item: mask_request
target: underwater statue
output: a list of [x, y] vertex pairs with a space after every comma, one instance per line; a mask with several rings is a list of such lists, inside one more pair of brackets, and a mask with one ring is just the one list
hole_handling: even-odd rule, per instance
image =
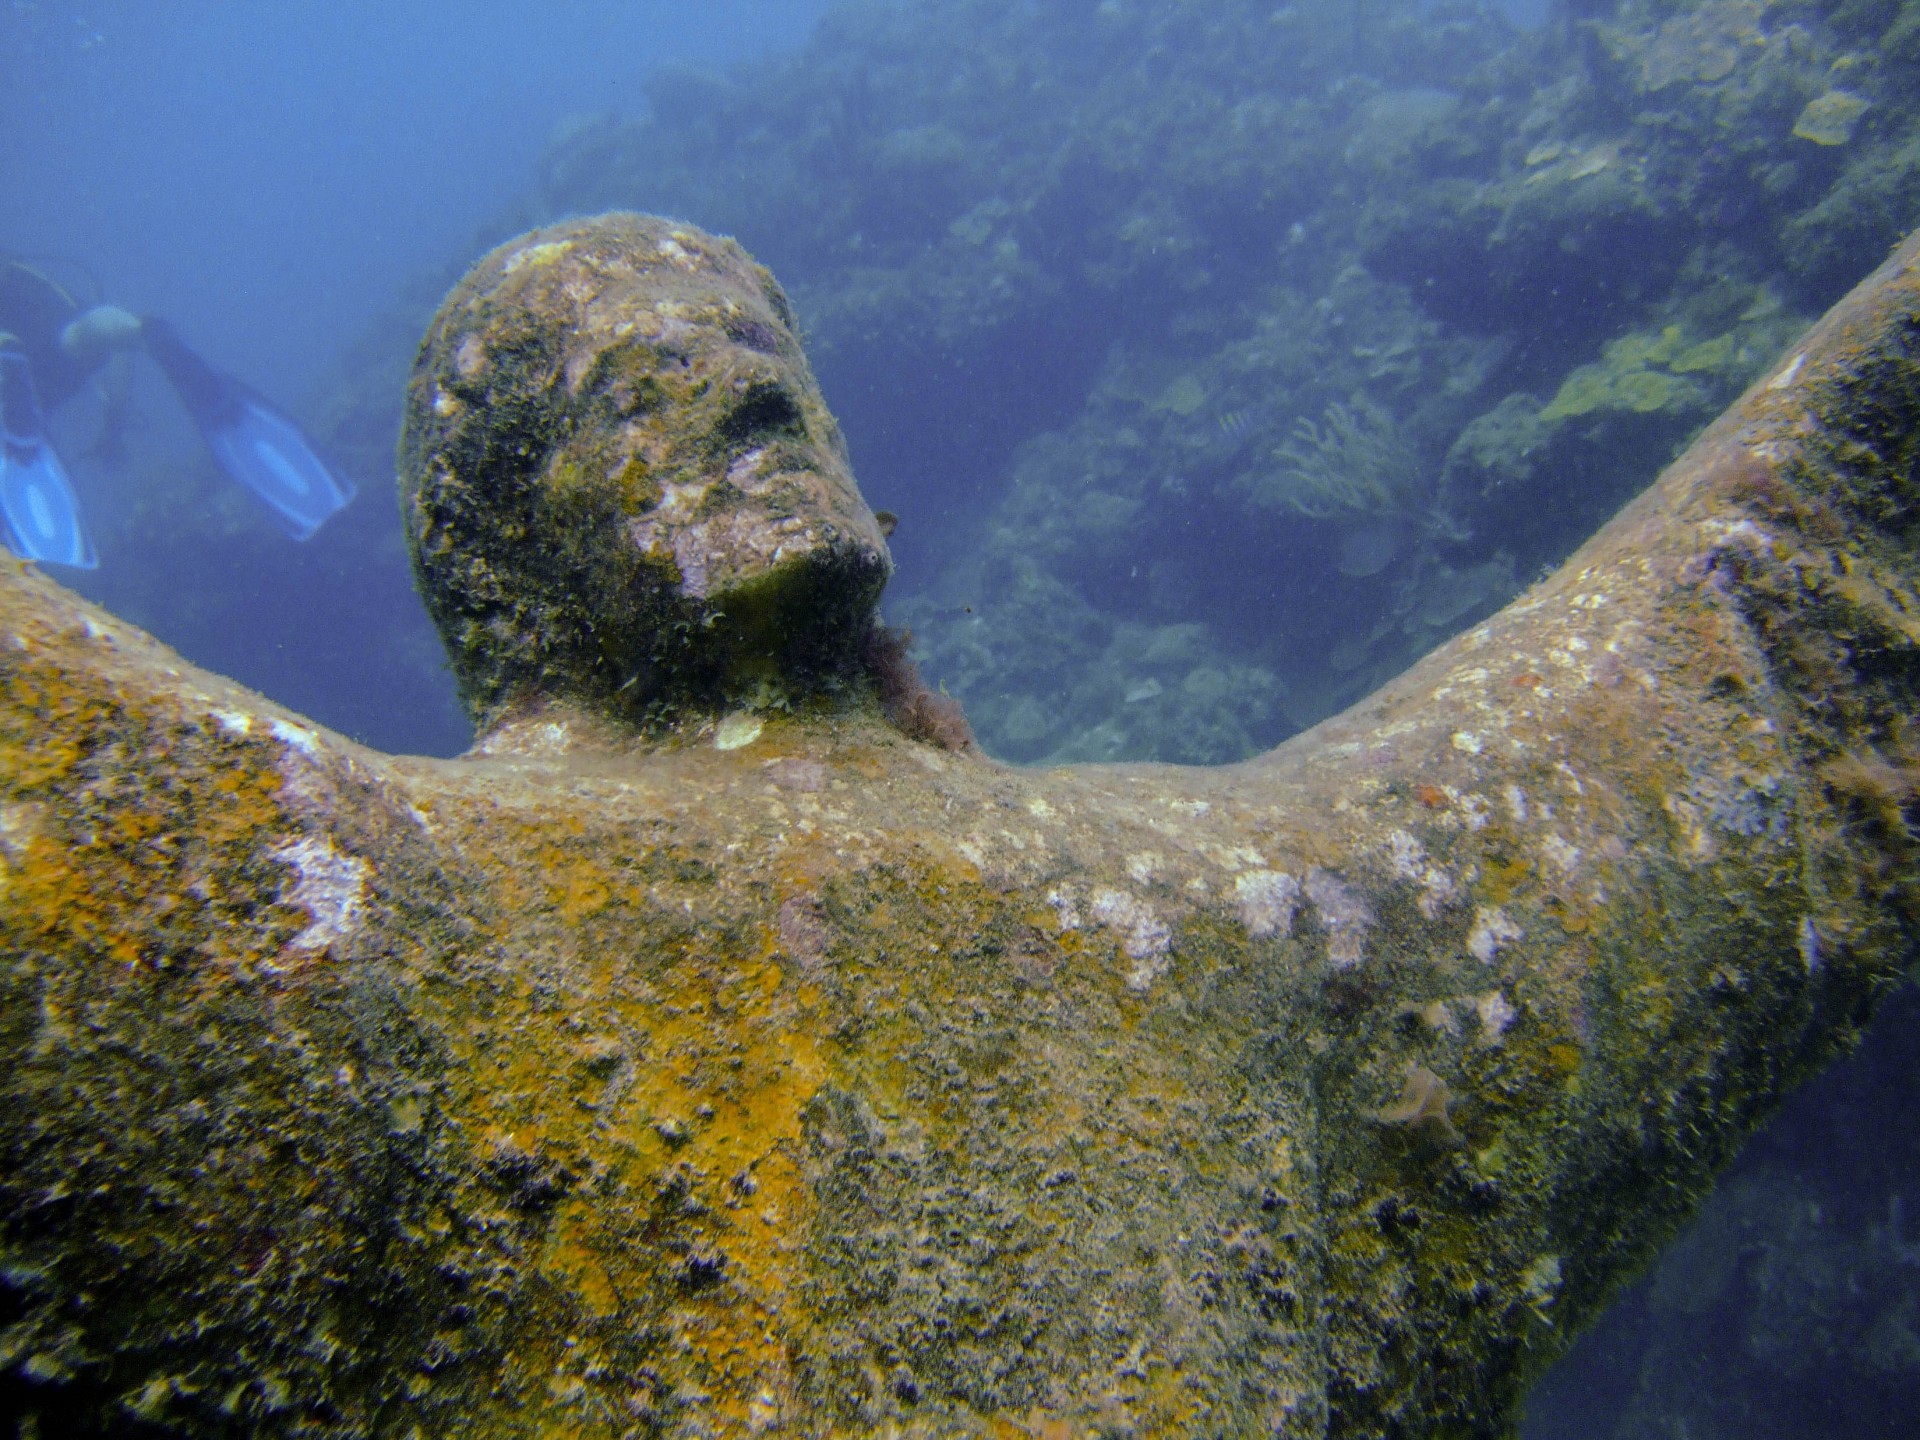
[[901, 686], [872, 615], [889, 563], [773, 280], [735, 245], [665, 221], [613, 215], [539, 230], [490, 254], [441, 307], [415, 367], [402, 452], [402, 501], [420, 582], [482, 733], [470, 755], [448, 762], [376, 755], [201, 670], [14, 561], [0, 562], [0, 1402], [49, 1434], [540, 1435], [1460, 1436], [1505, 1434], [1526, 1386], [1681, 1220], [1782, 1091], [1845, 1045], [1913, 956], [1920, 573], [1911, 545], [1920, 391], [1920, 237], [1906, 244], [1563, 569], [1351, 711], [1244, 765], [1017, 770], [905, 736], [874, 697]]

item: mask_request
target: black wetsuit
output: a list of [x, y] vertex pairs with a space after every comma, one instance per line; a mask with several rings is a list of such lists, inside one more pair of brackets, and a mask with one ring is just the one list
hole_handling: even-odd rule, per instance
[[0, 346], [15, 346], [26, 353], [42, 410], [52, 411], [82, 391], [99, 367], [99, 360], [86, 364], [71, 357], [60, 344], [61, 332], [85, 307], [55, 281], [25, 262], [0, 258]]

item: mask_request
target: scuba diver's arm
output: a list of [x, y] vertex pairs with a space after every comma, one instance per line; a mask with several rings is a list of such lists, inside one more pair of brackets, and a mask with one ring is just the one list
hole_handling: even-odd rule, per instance
[[[296, 425], [256, 392], [214, 368], [187, 346], [170, 323], [105, 304], [84, 307], [57, 282], [23, 261], [0, 262], [0, 335], [5, 335], [8, 436], [8, 458], [0, 476], [8, 548], [35, 560], [84, 566], [93, 564], [93, 552], [63, 468], [46, 439], [44, 413], [73, 397], [112, 360], [144, 345], [167, 377], [222, 470], [264, 502], [275, 521], [296, 540], [304, 540], [354, 497], [354, 487], [331, 472]], [[119, 433], [118, 412], [111, 397], [101, 443], [111, 446]]]
[[140, 318], [117, 306], [102, 304], [83, 310], [64, 325], [58, 333], [58, 348], [67, 359], [90, 373], [98, 369], [115, 356], [136, 349], [143, 337], [143, 323]]
[[81, 311], [60, 330], [58, 342], [62, 356], [91, 377], [101, 399], [99, 435], [85, 453], [115, 463], [125, 460], [125, 437], [131, 402], [131, 357], [142, 341], [142, 321], [136, 316], [120, 307], [102, 304]]
[[83, 305], [69, 290], [33, 264], [20, 260], [0, 260], [0, 330], [12, 336], [34, 364], [42, 403], [53, 409], [74, 394], [89, 376], [117, 354], [135, 349], [141, 340], [142, 321], [127, 310], [108, 304]]

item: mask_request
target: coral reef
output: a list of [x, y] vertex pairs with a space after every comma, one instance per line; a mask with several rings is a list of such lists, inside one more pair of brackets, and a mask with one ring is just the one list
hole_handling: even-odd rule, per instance
[[1347, 511], [1389, 515], [1403, 507], [1418, 461], [1400, 436], [1393, 418], [1377, 406], [1363, 401], [1357, 407], [1330, 402], [1320, 424], [1307, 417], [1300, 418], [1287, 442], [1273, 454], [1281, 469], [1278, 502], [1310, 518], [1326, 518]]

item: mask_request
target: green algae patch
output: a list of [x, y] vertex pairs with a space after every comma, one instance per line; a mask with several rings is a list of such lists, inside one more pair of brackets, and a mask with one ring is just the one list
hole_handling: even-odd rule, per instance
[[1671, 359], [1670, 368], [1677, 374], [1683, 375], [1701, 373], [1712, 375], [1722, 374], [1730, 369], [1736, 358], [1736, 337], [1729, 332], [1689, 346]]
[[[1565, 380], [1538, 418], [1549, 423], [1610, 411], [1638, 414], [1697, 410], [1707, 401], [1706, 392], [1686, 375], [1703, 368], [1715, 352], [1686, 344], [1680, 326], [1669, 326], [1657, 334], [1635, 333], [1607, 343], [1600, 363], [1579, 367]], [[1682, 361], [1690, 362], [1688, 371], [1679, 368]]]
[[1155, 407], [1182, 416], [1190, 415], [1200, 410], [1206, 403], [1207, 395], [1204, 385], [1198, 377], [1190, 374], [1180, 376], [1168, 385], [1153, 402]]
[[1830, 90], [1808, 102], [1794, 123], [1792, 134], [1797, 138], [1828, 147], [1844, 145], [1852, 139], [1855, 129], [1871, 103], [1862, 96], [1843, 90]]

